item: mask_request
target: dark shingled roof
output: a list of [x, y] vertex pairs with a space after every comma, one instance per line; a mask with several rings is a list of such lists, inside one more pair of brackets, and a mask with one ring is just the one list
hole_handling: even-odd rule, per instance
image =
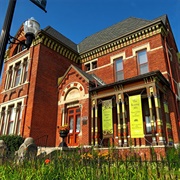
[[104, 44], [130, 33], [135, 30], [144, 26], [146, 26], [158, 20], [161, 20], [164, 24], [167, 16], [165, 15], [162, 16], [153, 20], [146, 20], [133, 17], [131, 17], [120, 22], [107, 28], [92, 35], [86, 38], [80, 43], [78, 45], [80, 54], [81, 53], [85, 52], [96, 47]]
[[59, 41], [63, 43], [65, 45], [69, 47], [75, 51], [77, 51], [77, 44], [76, 44], [72, 41], [57, 31], [50, 26], [46, 26], [48, 27], [44, 28], [44, 31], [50, 35], [54, 37]]
[[152, 20], [146, 20], [138, 18], [132, 17], [131, 17], [120, 22], [109, 27], [90, 36], [89, 36], [83, 40], [78, 45], [54, 29], [50, 26], [47, 27], [43, 30], [47, 33], [75, 51], [81, 53], [85, 52], [107, 43], [121, 37], [134, 31], [145, 26], [147, 26], [154, 22], [158, 21], [162, 21], [165, 24], [167, 17], [168, 16], [164, 15]]

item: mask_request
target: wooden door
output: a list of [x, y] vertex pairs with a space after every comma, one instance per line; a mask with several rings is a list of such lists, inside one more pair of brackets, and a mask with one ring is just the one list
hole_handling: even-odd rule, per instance
[[68, 136], [68, 146], [76, 146], [80, 145], [78, 143], [78, 135], [80, 132], [80, 108], [78, 107], [72, 107], [74, 108], [69, 108], [68, 111], [68, 123], [70, 128]]

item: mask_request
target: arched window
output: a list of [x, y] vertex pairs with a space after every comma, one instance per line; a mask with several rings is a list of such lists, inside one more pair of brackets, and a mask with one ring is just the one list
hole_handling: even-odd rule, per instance
[[19, 44], [18, 43], [13, 53], [13, 56], [22, 51], [25, 49], [26, 49], [25, 42], [25, 40], [23, 41]]

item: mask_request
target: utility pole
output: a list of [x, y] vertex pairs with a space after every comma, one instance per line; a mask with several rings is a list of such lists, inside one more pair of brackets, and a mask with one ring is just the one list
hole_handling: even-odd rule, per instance
[[6, 49], [6, 47], [8, 43], [9, 35], [12, 21], [15, 8], [16, 2], [18, 0], [9, 0], [9, 3], [8, 8], [6, 14], [6, 15], [3, 26], [0, 38], [0, 76], [2, 72], [3, 63]]
[[[5, 18], [1, 34], [0, 39], [0, 74], [1, 76], [4, 59], [5, 53], [9, 38], [11, 25], [12, 21], [15, 8], [17, 0], [9, 0], [9, 3]], [[48, 12], [45, 9], [47, 1], [45, 0], [29, 0], [33, 3], [46, 12]]]

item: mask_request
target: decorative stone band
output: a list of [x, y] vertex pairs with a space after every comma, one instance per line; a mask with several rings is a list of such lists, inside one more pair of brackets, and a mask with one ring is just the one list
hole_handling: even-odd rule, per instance
[[42, 34], [39, 34], [33, 42], [33, 45], [36, 45], [41, 43], [47, 47], [55, 51], [61, 55], [77, 63], [80, 61], [79, 58], [79, 57], [78, 53], [74, 51], [60, 43], [50, 38], [49, 37]]
[[87, 52], [82, 53], [80, 58], [82, 63], [89, 61], [112, 52], [117, 51], [117, 50], [127, 46], [133, 44], [137, 42], [155, 35], [160, 33], [164, 36], [166, 35], [166, 31], [164, 26], [163, 26], [161, 22], [160, 22], [152, 25], [139, 30], [128, 35], [126, 35], [122, 37], [100, 47]]

